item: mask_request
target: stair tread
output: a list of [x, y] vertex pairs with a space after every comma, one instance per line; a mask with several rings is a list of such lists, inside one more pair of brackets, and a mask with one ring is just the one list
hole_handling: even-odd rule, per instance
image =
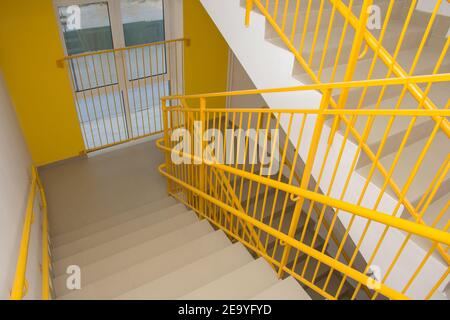
[[311, 297], [307, 293], [293, 277], [289, 277], [285, 279], [280, 281], [279, 281], [271, 287], [263, 291], [252, 298], [252, 300], [311, 300]]
[[[448, 202], [448, 194], [433, 201], [428, 207], [425, 212], [422, 219], [424, 220], [425, 224], [429, 226], [433, 226], [436, 218], [442, 213]], [[413, 235], [411, 239], [418, 245], [428, 253], [433, 245], [432, 241]], [[450, 211], [448, 207], [446, 208], [441, 218], [438, 222], [434, 227], [443, 231], [445, 227], [450, 218]], [[434, 258], [445, 266], [447, 263], [442, 256], [438, 250], [433, 250], [432, 255]], [[415, 222], [416, 220], [413, 216], [406, 212], [404, 212], [402, 218]]]
[[143, 242], [151, 240], [178, 229], [182, 228], [188, 224], [194, 223], [198, 221], [196, 215], [192, 212], [184, 212], [181, 214], [177, 215], [172, 218], [128, 234], [97, 246], [92, 247], [85, 250], [64, 258], [58, 261], [54, 262], [54, 271], [55, 275], [60, 275], [66, 272], [66, 268], [74, 261], [81, 267], [88, 265], [112, 255], [135, 246]]
[[262, 290], [267, 288], [276, 283], [277, 279], [275, 272], [264, 259], [260, 258], [251, 262], [244, 266], [211, 282], [208, 284], [181, 297], [182, 300], [232, 300], [249, 299]]
[[175, 299], [209, 283], [210, 282], [247, 264], [254, 260], [242, 244], [237, 243], [196, 261], [176, 271], [163, 276], [153, 281], [131, 291], [119, 296], [115, 299], [121, 300], [158, 299]]
[[[447, 136], [442, 132], [438, 132], [433, 142], [428, 150], [416, 175], [405, 197], [412, 203], [419, 200], [423, 193], [430, 184], [435, 176], [440, 166], [447, 157], [450, 151], [448, 140]], [[429, 137], [423, 139], [405, 147], [400, 157], [392, 177], [399, 187], [402, 188], [409, 177], [411, 172], [415, 165]], [[386, 168], [390, 168], [397, 153], [397, 151], [380, 159], [381, 164]], [[385, 180], [377, 171], [371, 180], [380, 187], [384, 184]], [[357, 171], [364, 176], [368, 175], [372, 164], [368, 164]], [[447, 176], [444, 181], [448, 180]]]
[[231, 245], [227, 237], [221, 231], [217, 231], [185, 244], [175, 249], [135, 265], [84, 287], [79, 291], [72, 292], [59, 298], [63, 300], [92, 299], [111, 299], [139, 287], [142, 283], [149, 282], [183, 267], [188, 264], [198, 260]]
[[177, 201], [171, 197], [166, 197], [160, 200], [152, 202], [140, 207], [132, 209], [120, 214], [116, 214], [110, 217], [88, 225], [76, 230], [56, 236], [51, 239], [53, 247], [57, 247], [72, 242], [95, 233], [122, 223], [140, 216], [146, 214], [160, 210], [177, 204]]
[[[383, 137], [388, 124], [391, 120], [391, 116], [378, 116], [374, 121], [369, 135], [366, 141], [368, 145], [378, 147], [379, 143]], [[398, 105], [399, 97], [382, 100], [378, 107], [380, 109], [394, 109], [398, 106], [399, 109], [418, 109], [419, 103], [412, 95], [407, 94], [399, 105]], [[412, 119], [412, 116], [397, 116], [388, 134], [388, 138], [399, 134], [397, 141], [400, 142], [409, 126]], [[413, 136], [409, 137], [409, 142], [415, 142], [414, 138], [419, 139], [427, 134], [422, 131], [434, 126], [434, 120], [430, 117], [417, 117], [414, 126], [415, 128], [426, 123], [424, 130], [418, 132], [412, 131]], [[439, 107], [442, 107], [446, 102], [446, 87], [439, 85], [434, 88], [433, 93], [428, 95], [431, 100]], [[367, 117], [364, 116], [357, 119], [354, 126], [357, 131], [361, 134], [363, 133], [367, 122]], [[377, 107], [377, 104], [363, 105], [363, 109], [373, 109]], [[341, 132], [345, 131], [345, 127], [341, 128]], [[347, 109], [353, 109], [350, 105]], [[378, 149], [371, 149], [376, 151]]]
[[[214, 231], [207, 221], [203, 221], [195, 222], [177, 230], [170, 232], [159, 237], [142, 243], [123, 251], [117, 253], [82, 268], [82, 287], [130, 267], [135, 264], [139, 263], [146, 260], [151, 257], [154, 257], [176, 248], [186, 243], [202, 237]], [[57, 296], [69, 293], [65, 284], [68, 275], [63, 274], [54, 279], [54, 286]], [[77, 265], [77, 261], [74, 260], [72, 264]]]
[[[440, 50], [429, 46], [422, 53], [413, 76], [414, 75], [428, 74], [432, 72], [439, 57]], [[352, 80], [363, 80], [367, 79], [368, 72], [372, 63], [372, 58], [369, 58], [358, 61], [355, 73]], [[417, 53], [417, 48], [412, 48], [414, 49], [401, 50], [397, 58], [397, 60], [403, 68], [408, 70]], [[372, 74], [372, 79], [385, 78], [389, 68], [382, 62], [379, 59]], [[341, 81], [343, 80], [347, 70], [347, 64], [342, 62], [336, 69], [336, 74], [333, 81]], [[334, 67], [329, 67], [324, 69], [321, 77], [322, 81], [328, 81], [331, 77]], [[311, 83], [310, 77], [305, 73], [294, 74], [295, 78], [305, 83]], [[445, 58], [440, 71], [444, 73], [449, 71], [450, 67], [450, 58]], [[334, 95], [338, 94], [340, 90], [335, 90]], [[346, 60], [341, 61], [346, 63]]]
[[[286, 1], [288, 1], [288, 13], [292, 15], [295, 11], [296, 5], [296, 1], [288, 0], [273, 0], [269, 0], [269, 5], [268, 10], [272, 15], [275, 8], [275, 4], [278, 3], [278, 8], [279, 15], [283, 15], [285, 4], [286, 6]], [[298, 11], [305, 12], [310, 4], [310, 11], [317, 11], [320, 9], [321, 1], [317, 0], [318, 1], [300, 1], [300, 7]], [[355, 0], [352, 8], [361, 7], [362, 3], [362, 0]], [[324, 10], [333, 8], [332, 6], [328, 1], [324, 0]], [[347, 0], [342, 1], [348, 6], [349, 1]], [[386, 2], [386, 0], [378, 0], [378, 2], [383, 1], [381, 2]], [[267, 2], [263, 1], [261, 2], [264, 4]]]
[[102, 244], [108, 242], [125, 235], [171, 218], [177, 215], [189, 212], [183, 204], [176, 204], [176, 205], [132, 219], [117, 225], [99, 231], [93, 234], [60, 246], [53, 249], [53, 255], [56, 261], [75, 254], [82, 251]]
[[[317, 53], [322, 53], [325, 48], [325, 42], [328, 32], [328, 26], [326, 29], [322, 29], [317, 32], [317, 37], [315, 28], [309, 28], [305, 35], [303, 50], [303, 54], [310, 54], [312, 50], [312, 45], [315, 38], [316, 40], [314, 50], [314, 54], [316, 58], [322, 55]], [[385, 33], [383, 41], [384, 46], [389, 49], [394, 49], [398, 39], [398, 34], [401, 30], [403, 26], [402, 21], [390, 21], [389, 28], [389, 32]], [[343, 24], [336, 24], [336, 21], [330, 31], [330, 36], [327, 45], [327, 52], [329, 53], [338, 48], [341, 42], [342, 28]], [[343, 47], [350, 46], [350, 50], [353, 43], [355, 33], [354, 29], [349, 27], [347, 30], [346, 35], [343, 41]], [[285, 44], [278, 34], [271, 34], [266, 40], [281, 47], [285, 47]], [[297, 46], [299, 46], [302, 40], [303, 34], [303, 28], [299, 28], [299, 32], [295, 33], [292, 42]], [[408, 30], [408, 36], [419, 35], [423, 30], [422, 28], [412, 25]], [[373, 30], [372, 34], [378, 39], [380, 31], [378, 30]], [[341, 59], [343, 58], [343, 54], [341, 52]]]

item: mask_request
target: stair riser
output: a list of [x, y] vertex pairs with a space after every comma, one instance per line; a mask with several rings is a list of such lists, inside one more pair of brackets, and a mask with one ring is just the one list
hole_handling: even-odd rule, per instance
[[169, 300], [178, 298], [207, 284], [252, 262], [253, 258], [241, 244], [237, 243], [235, 244], [186, 266], [172, 273], [166, 275], [116, 298], [117, 300], [144, 299], [165, 299]]
[[[318, 71], [321, 65], [323, 69], [334, 67], [336, 63], [336, 54], [339, 47], [338, 45], [332, 45], [328, 47], [324, 57], [324, 50], [315, 50], [313, 57], [312, 63], [310, 66], [314, 71]], [[351, 33], [346, 38], [344, 44], [341, 48], [338, 65], [342, 65], [348, 62], [353, 45], [352, 40], [355, 34]], [[419, 32], [412, 33], [403, 41], [402, 50], [415, 48], [420, 44]], [[398, 43], [398, 36], [394, 34], [387, 34], [384, 39], [383, 42], [384, 47], [390, 52], [394, 52]], [[374, 55], [373, 49], [372, 51], [370, 48], [362, 60], [367, 60], [372, 62]], [[303, 72], [302, 67], [298, 64], [294, 64], [293, 74], [298, 74]], [[321, 77], [321, 81], [331, 80], [331, 76], [324, 76], [322, 73]], [[310, 54], [309, 52], [311, 48], [305, 48], [305, 54], [309, 61]], [[376, 63], [375, 68], [380, 65], [381, 61]], [[321, 40], [324, 42], [325, 38]], [[335, 78], [337, 80], [341, 79]]]
[[112, 255], [130, 248], [144, 242], [149, 241], [170, 232], [197, 221], [196, 217], [190, 214], [184, 215], [184, 214], [174, 218], [138, 231], [121, 238], [116, 239], [99, 246], [83, 251], [77, 254], [63, 259], [54, 263], [54, 272], [56, 276], [63, 275], [66, 271], [67, 267], [75, 263], [76, 264], [81, 267], [85, 266]]
[[[166, 252], [174, 249], [178, 247], [182, 244], [202, 237], [214, 231], [207, 221], [195, 223], [181, 229], [142, 244], [104, 259], [93, 264], [83, 267], [82, 272], [82, 287], [106, 277], [131, 267], [135, 264], [138, 264], [146, 260], [150, 257], [155, 257]], [[54, 286], [58, 297], [59, 296], [71, 293], [66, 288], [67, 275], [61, 275], [54, 280]]]
[[[345, 24], [345, 18], [336, 9], [333, 15], [333, 9], [329, 2], [325, 1], [324, 8], [320, 16], [319, 16], [320, 12], [318, 9], [321, 1], [316, 1], [319, 2], [316, 9], [312, 9], [308, 16], [305, 8], [299, 11], [297, 17], [297, 23], [295, 28], [296, 38], [298, 41], [301, 37], [301, 35], [306, 29], [306, 32], [311, 32], [316, 30], [319, 17], [321, 18], [321, 22], [318, 29], [320, 33], [326, 33], [329, 27], [329, 23], [333, 17], [333, 28], [342, 30]], [[286, 16], [285, 28], [284, 30], [286, 35], [291, 36], [294, 25], [295, 14], [294, 7], [290, 13]], [[401, 17], [401, 7], [400, 3], [404, 1], [397, 1], [394, 6], [393, 12], [389, 21], [395, 20]], [[389, 4], [389, 1], [378, 1], [378, 4], [381, 10], [381, 15], [382, 19], [386, 16]], [[267, 33], [267, 38], [273, 38], [278, 36], [277, 32], [269, 25], [266, 27]], [[355, 4], [352, 10], [355, 16], [359, 16], [362, 6], [361, 4]], [[283, 12], [279, 12], [277, 19], [278, 26], [282, 27], [284, 17]], [[347, 29], [349, 30], [354, 28], [349, 25]], [[307, 17], [309, 22], [305, 24]], [[300, 44], [300, 41], [296, 42], [294, 44]]]
[[56, 261], [90, 248], [94, 247], [121, 237], [144, 228], [153, 224], [161, 222], [167, 219], [172, 218], [186, 211], [186, 209], [183, 205], [179, 204], [175, 206], [155, 213], [142, 216], [119, 225], [99, 232], [90, 236], [78, 240], [56, 248], [52, 251]]
[[100, 221], [76, 231], [58, 236], [52, 238], [52, 243], [55, 248], [61, 246], [88, 236], [100, 231], [110, 228], [143, 215], [158, 211], [167, 208], [176, 204], [176, 201], [172, 198], [166, 198], [166, 199], [148, 204], [148, 205], [134, 209], [122, 214], [116, 215], [109, 219]]
[[276, 275], [271, 267], [267, 263], [266, 261], [261, 258], [238, 269], [233, 272], [222, 277], [180, 298], [183, 300], [212, 300], [249, 299], [263, 290], [275, 284], [277, 281]]
[[60, 298], [66, 300], [91, 299], [112, 299], [136, 288], [147, 282], [150, 282], [170, 272], [174, 272], [189, 264], [225, 248], [230, 245], [229, 241], [223, 233], [216, 232], [200, 239], [196, 240], [176, 249], [137, 265], [92, 284], [85, 287], [81, 291], [72, 293]]

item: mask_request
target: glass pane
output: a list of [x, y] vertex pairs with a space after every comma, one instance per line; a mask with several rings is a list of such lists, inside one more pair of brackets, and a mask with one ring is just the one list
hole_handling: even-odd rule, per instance
[[[65, 6], [58, 8], [59, 16], [62, 27], [65, 42], [68, 54], [73, 55], [113, 49], [113, 43], [108, 4], [106, 2], [90, 4]], [[77, 59], [71, 60], [71, 66], [76, 91], [82, 91], [114, 84], [117, 84], [117, 77], [115, 57], [113, 53], [105, 53], [101, 54], [94, 54]]]
[[121, 0], [121, 10], [126, 46], [130, 46], [150, 43], [165, 40], [164, 27], [164, 19], [163, 0]]
[[109, 49], [113, 48], [112, 34], [108, 6], [107, 2], [81, 5], [75, 5], [59, 7], [59, 16], [61, 23], [68, 54], [71, 55], [89, 52]]
[[[164, 27], [164, 5], [163, 0], [121, 0], [121, 16], [122, 14], [125, 42], [126, 46], [144, 45], [165, 40]], [[152, 46], [145, 46], [131, 49], [126, 51], [125, 56], [127, 63], [128, 79], [132, 81], [166, 73], [166, 48], [164, 44]]]
[[94, 148], [121, 141], [128, 138], [127, 134], [125, 114], [121, 91], [118, 84], [117, 63], [114, 52], [100, 53], [100, 51], [113, 49], [113, 41], [108, 4], [104, 2], [90, 4], [65, 6], [57, 8], [67, 50], [69, 55], [86, 54], [80, 57], [71, 57], [69, 65], [73, 82], [76, 92], [76, 104], [85, 144], [89, 150]]
[[139, 48], [130, 48], [124, 52], [128, 79], [131, 83], [128, 92], [132, 131], [133, 137], [161, 131], [162, 127], [162, 119], [159, 105], [161, 97], [170, 93], [170, 83], [165, 77], [167, 72], [166, 63], [166, 44], [150, 44], [165, 40], [164, 22], [164, 5], [163, 0], [121, 0], [121, 12], [126, 47], [139, 45]]

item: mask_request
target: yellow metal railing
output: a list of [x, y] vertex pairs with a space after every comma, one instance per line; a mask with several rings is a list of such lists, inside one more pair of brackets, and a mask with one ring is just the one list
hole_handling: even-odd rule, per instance
[[[205, 190], [206, 186], [214, 190], [220, 189], [221, 195], [215, 194], [217, 197], [221, 196], [226, 199], [226, 203], [239, 210], [244, 210], [240, 201], [234, 191], [236, 188], [236, 181], [234, 181], [234, 189], [230, 180], [230, 176], [227, 177], [222, 171], [218, 171], [213, 169], [209, 172], [209, 176], [214, 177], [215, 184], [211, 181], [205, 181], [205, 167], [197, 168], [182, 166], [178, 173], [189, 177], [193, 181], [197, 181], [199, 190]], [[206, 100], [200, 98], [199, 113], [188, 113], [187, 118], [183, 119], [184, 126], [188, 127], [190, 131], [195, 133], [191, 138], [190, 143], [194, 144], [198, 140], [202, 141], [201, 137], [205, 134], [202, 130], [206, 130], [206, 120], [201, 117], [205, 115]], [[252, 226], [239, 220], [235, 227], [237, 231], [239, 228], [249, 236], [253, 244], [262, 250], [262, 245]], [[165, 140], [169, 138], [169, 128], [175, 128], [180, 126], [180, 120], [168, 115], [165, 111], [163, 117]], [[202, 200], [185, 191], [185, 199], [178, 199], [184, 202], [189, 206], [200, 205], [199, 211], [203, 213], [205, 204]], [[168, 191], [171, 195], [178, 190], [172, 188], [170, 181], [168, 181]], [[202, 123], [200, 132], [195, 131], [195, 121]], [[232, 217], [226, 216], [228, 222], [231, 226], [233, 222]], [[167, 108], [165, 99], [162, 100], [163, 110]], [[186, 101], [182, 101], [183, 107], [189, 108]], [[206, 147], [202, 143], [202, 148]], [[164, 142], [168, 145], [169, 141]], [[167, 157], [166, 161], [170, 161]], [[199, 179], [194, 178], [199, 176]]]
[[[442, 54], [435, 56], [433, 69], [424, 71], [428, 74], [435, 74], [439, 73], [444, 61], [449, 62], [447, 56], [450, 40], [445, 33], [437, 37], [432, 33], [443, 0], [437, 0], [427, 20], [423, 21], [416, 9], [419, 0], [413, 0], [408, 2], [389, 0], [390, 1], [365, 0], [361, 3], [354, 0], [350, 0], [347, 4], [340, 0], [301, 1], [297, 0], [274, 1], [270, 0], [247, 0], [246, 25], [250, 25], [251, 10], [256, 6], [265, 17], [286, 45], [294, 54], [301, 67], [309, 76], [312, 82], [318, 84], [325, 82], [348, 81], [354, 80], [355, 73], [358, 69], [358, 61], [371, 50], [372, 57], [369, 70], [363, 72], [363, 79], [371, 79], [377, 69], [381, 69], [379, 61], [385, 65], [386, 72], [385, 79], [392, 76], [403, 78], [424, 73], [417, 70], [419, 65], [427, 59], [424, 52], [429, 42], [434, 45], [429, 49]], [[401, 91], [395, 108], [399, 108], [407, 94], [411, 94], [421, 108], [432, 110], [438, 108], [429, 96], [431, 81], [425, 90], [413, 83], [408, 83]], [[383, 22], [378, 37], [366, 27], [371, 5], [381, 6], [383, 15], [379, 17]], [[414, 52], [408, 52], [413, 59], [402, 65], [399, 57], [401, 51], [408, 44]], [[348, 90], [343, 90], [338, 96], [337, 106], [342, 109], [346, 104], [348, 97]], [[340, 42], [331, 50], [331, 36], [333, 28], [339, 30]], [[395, 33], [394, 48], [386, 48], [384, 42], [389, 33]], [[375, 108], [379, 108], [386, 93], [386, 88], [380, 88]], [[361, 108], [368, 94], [367, 89], [360, 94], [356, 108]], [[450, 125], [446, 119], [440, 123], [443, 131], [448, 137], [450, 134]], [[327, 63], [333, 69], [329, 78], [325, 78], [323, 71]], [[346, 64], [346, 70], [342, 79], [337, 73], [338, 66]], [[421, 19], [420, 31], [413, 33], [416, 29], [412, 22]], [[305, 40], [308, 35], [313, 38], [307, 49]], [[411, 38], [418, 39], [417, 43], [409, 44], [405, 41]], [[407, 12], [406, 17], [395, 15], [396, 11]], [[321, 50], [317, 49], [317, 45], [322, 40]], [[350, 45], [345, 45], [348, 39], [353, 40]], [[321, 33], [326, 35], [324, 39], [319, 39]], [[338, 15], [343, 21], [338, 25]], [[401, 3], [405, 8], [395, 7]], [[437, 123], [441, 119], [432, 117]], [[352, 39], [351, 29], [355, 33]], [[337, 118], [334, 130], [339, 122]]]
[[40, 209], [42, 228], [42, 259], [41, 263], [42, 281], [42, 300], [50, 300], [52, 288], [50, 273], [51, 266], [49, 250], [49, 237], [47, 205], [45, 194], [42, 184], [35, 166], [32, 169], [32, 175], [23, 230], [18, 259], [16, 268], [16, 272], [10, 296], [12, 300], [21, 300], [28, 294], [28, 282], [26, 279], [26, 275], [30, 238], [32, 224], [35, 222], [35, 206], [37, 195], [39, 195], [40, 203]]
[[[448, 72], [448, 51], [450, 44], [450, 38], [443, 34], [438, 34], [434, 29], [443, 29], [438, 26], [438, 14], [443, 0], [436, 1], [432, 11], [426, 19], [417, 10], [417, 0], [407, 2], [390, 0], [388, 1], [366, 0], [359, 2], [351, 0], [346, 3], [340, 0], [303, 1], [297, 0], [273, 1], [247, 0], [246, 25], [250, 25], [251, 10], [255, 7], [263, 14], [287, 47], [293, 52], [298, 62], [313, 83], [318, 84], [325, 82], [343, 81], [347, 82], [353, 80], [358, 70], [358, 79], [370, 81], [376, 72], [386, 72], [384, 77], [389, 78], [393, 76], [404, 79], [418, 74], [439, 74], [443, 68]], [[375, 109], [380, 109], [390, 86], [379, 87], [364, 87], [359, 91], [344, 87], [333, 95], [330, 104], [335, 109], [351, 108], [360, 109], [368, 104]], [[420, 87], [416, 82], [406, 82], [404, 86], [397, 89], [398, 100], [394, 103], [390, 100], [390, 109], [400, 109], [405, 100], [409, 96], [416, 100], [417, 106], [426, 110], [436, 110], [437, 106], [432, 100], [433, 82], [425, 75]], [[402, 192], [396, 181], [390, 175], [381, 162], [377, 161], [377, 152], [363, 141], [362, 133], [350, 128], [348, 133], [361, 144], [361, 149], [376, 166], [387, 182], [389, 187], [402, 202], [411, 216], [420, 220], [419, 214], [414, 206]], [[374, 4], [381, 9], [380, 28], [377, 32], [367, 29], [370, 9]], [[433, 121], [440, 124], [442, 132], [449, 138], [450, 130], [448, 119], [432, 116]], [[334, 119], [330, 137], [332, 139], [341, 122], [350, 125], [348, 118], [341, 116]], [[367, 56], [369, 51], [371, 55], [369, 70], [360, 70], [358, 65], [361, 59]], [[433, 66], [426, 70], [417, 70], [421, 63], [429, 63], [430, 55], [424, 55], [427, 50], [437, 54], [431, 55]], [[409, 61], [402, 61], [398, 58], [404, 49], [408, 49]], [[339, 30], [339, 43], [332, 43], [332, 30]], [[337, 71], [341, 65], [347, 66], [343, 75], [340, 79]], [[328, 78], [324, 75], [324, 66], [330, 66], [332, 71]], [[449, 262], [449, 255], [438, 248], [444, 258]], [[312, 39], [307, 46], [305, 41], [308, 37]], [[316, 89], [326, 94], [321, 86]], [[349, 103], [350, 92], [354, 97]], [[385, 43], [389, 35], [391, 43]], [[372, 101], [367, 97], [379, 97]], [[318, 47], [320, 42], [322, 46], [319, 51]], [[352, 41], [347, 45], [348, 39]]]
[[[437, 213], [427, 210], [439, 194], [448, 195], [444, 181], [450, 167], [448, 155], [442, 158], [430, 153], [430, 146], [443, 130], [441, 124], [450, 114], [447, 105], [435, 110], [390, 108], [346, 110], [333, 108], [331, 100], [335, 90], [351, 89], [392, 88], [450, 81], [450, 74], [311, 85], [298, 87], [209, 94], [202, 95], [165, 97], [163, 111], [168, 120], [165, 127], [165, 137], [157, 144], [166, 154], [166, 163], [160, 170], [171, 186], [169, 193], [183, 201], [200, 215], [268, 261], [279, 271], [279, 275], [289, 274], [309, 288], [327, 299], [340, 299], [346, 290], [353, 299], [376, 299], [380, 296], [393, 299], [418, 298], [418, 293], [410, 288], [421, 287], [420, 298], [431, 298], [448, 277], [448, 250], [450, 243], [447, 218], [448, 201]], [[220, 109], [207, 106], [208, 99], [244, 95], [267, 95], [316, 90], [325, 91], [320, 109], [312, 110], [299, 101], [299, 109]], [[361, 190], [349, 190], [351, 180], [374, 122], [382, 118], [386, 119], [381, 141]], [[415, 121], [442, 119], [433, 126], [411, 169], [398, 168], [407, 141], [414, 133]], [[407, 194], [412, 184], [416, 182], [424, 159], [434, 156], [435, 174], [424, 185], [421, 200], [413, 206], [416, 216], [410, 219], [399, 217]], [[188, 131], [189, 141], [195, 145], [192, 136], [196, 137], [191, 120], [200, 119], [202, 133], [213, 130], [242, 129], [230, 140], [229, 136], [204, 137], [199, 151], [180, 143], [180, 139], [172, 139], [176, 130]], [[399, 119], [408, 119], [408, 124], [398, 141], [394, 159], [387, 169], [379, 165], [393, 123]], [[380, 211], [392, 179], [399, 170], [408, 170], [407, 179], [397, 186], [401, 195], [389, 212]], [[408, 261], [408, 270], [399, 275], [398, 268], [404, 267], [403, 254], [416, 245], [417, 238], [426, 244], [423, 255], [414, 262]], [[343, 184], [336, 186], [337, 176], [344, 164], [343, 158], [348, 146], [355, 143], [348, 138], [353, 129], [361, 138], [356, 141], [356, 151], [344, 160], [349, 164]], [[263, 160], [251, 161], [258, 153], [250, 150], [257, 145], [244, 132], [263, 132], [262, 147]], [[376, 172], [383, 178], [374, 201], [367, 201], [369, 184], [373, 183]], [[283, 134], [278, 155], [274, 153], [271, 130], [281, 130]], [[386, 242], [391, 241], [392, 231], [399, 236], [395, 256], [387, 254]], [[385, 272], [374, 282], [368, 275], [373, 264], [382, 264]], [[330, 125], [338, 118], [342, 120], [341, 136], [331, 134]], [[263, 247], [256, 245], [250, 233], [237, 225], [250, 225], [257, 234]], [[446, 260], [429, 275], [429, 267], [438, 259], [437, 252]], [[241, 206], [231, 205], [230, 192], [237, 196]], [[372, 249], [361, 258], [361, 252], [368, 242]], [[354, 126], [359, 120], [365, 123], [361, 133]], [[194, 101], [203, 108], [190, 108], [188, 101]], [[217, 178], [220, 172], [227, 178], [228, 184]], [[173, 155], [186, 161], [180, 164], [174, 161]], [[281, 171], [286, 166], [293, 168], [286, 174]], [[359, 231], [356, 238], [353, 232], [357, 227]], [[431, 216], [433, 223], [426, 225]], [[337, 187], [340, 195], [332, 191]], [[338, 157], [331, 158], [333, 151]], [[280, 163], [273, 165], [275, 159]]]
[[146, 44], [68, 56], [57, 62], [59, 67], [66, 67], [71, 79], [76, 107], [87, 153], [161, 133], [163, 129], [161, 106], [161, 96], [184, 93], [184, 46], [189, 43], [187, 39], [176, 39]]

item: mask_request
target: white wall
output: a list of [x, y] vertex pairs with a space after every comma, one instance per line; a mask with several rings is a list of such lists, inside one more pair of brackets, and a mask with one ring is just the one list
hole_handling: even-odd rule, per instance
[[[18, 122], [5, 86], [1, 72], [0, 73], [0, 299], [8, 299], [15, 272], [18, 252], [20, 243], [30, 181], [30, 173], [31, 159], [27, 150]], [[29, 261], [27, 275], [30, 285], [28, 299], [39, 298], [40, 294], [40, 271], [39, 267], [40, 251], [40, 216], [38, 211], [33, 226], [30, 248]]]

